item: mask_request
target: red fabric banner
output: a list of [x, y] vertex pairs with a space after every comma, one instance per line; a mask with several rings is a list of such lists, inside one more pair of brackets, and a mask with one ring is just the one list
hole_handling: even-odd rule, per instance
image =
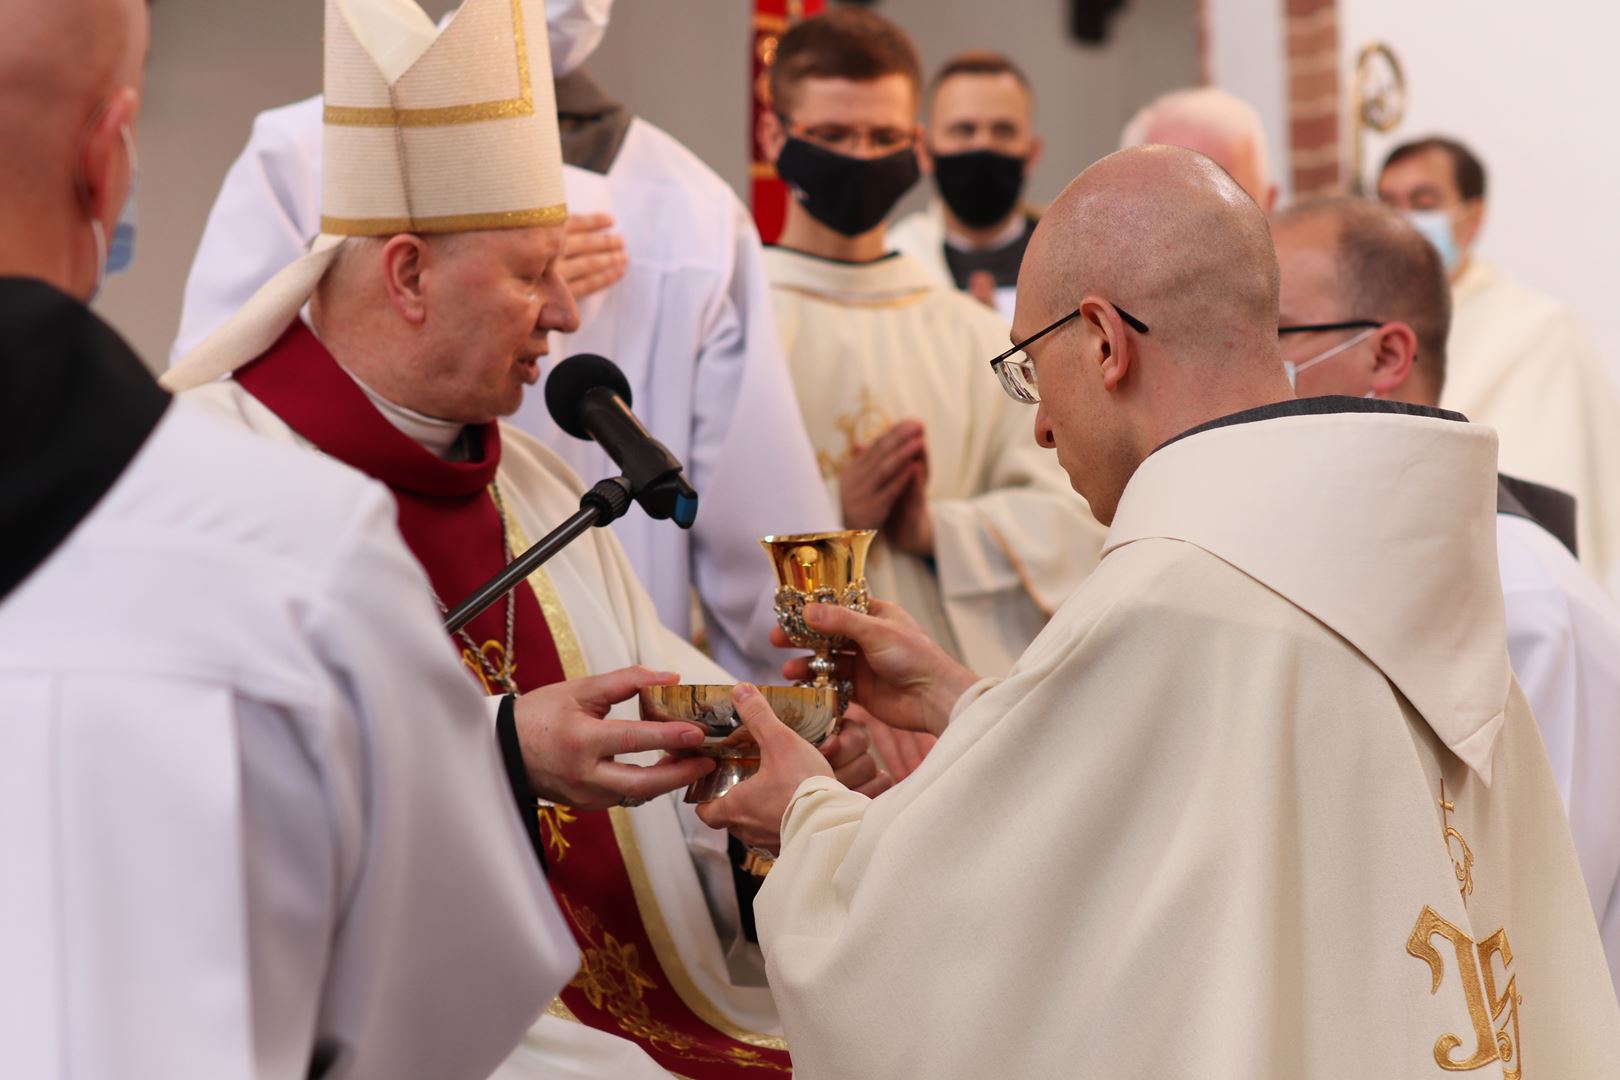
[[765, 154], [759, 138], [760, 118], [770, 111], [769, 70], [774, 61], [778, 39], [795, 21], [821, 13], [826, 0], [755, 0], [751, 42], [751, 93], [750, 127], [752, 206], [756, 225], [765, 244], [774, 243], [780, 234], [784, 220], [788, 195], [785, 184], [777, 177], [773, 164]]

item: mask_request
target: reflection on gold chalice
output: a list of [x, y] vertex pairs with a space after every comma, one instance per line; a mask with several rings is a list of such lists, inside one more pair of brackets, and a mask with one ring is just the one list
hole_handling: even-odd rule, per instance
[[[695, 804], [717, 798], [759, 770], [760, 752], [752, 735], [744, 728], [731, 699], [732, 686], [720, 684], [681, 684], [646, 687], [639, 692], [640, 717], [645, 721], [696, 723], [706, 730], [703, 745], [691, 752], [716, 759], [717, 768], [688, 787], [684, 801]], [[833, 733], [840, 712], [834, 687], [760, 686], [759, 690], [782, 723], [816, 746]]]
[[838, 605], [865, 613], [870, 605], [864, 571], [868, 550], [876, 534], [876, 530], [847, 530], [835, 532], [764, 537], [760, 542], [770, 558], [778, 581], [774, 607], [780, 626], [794, 646], [815, 651], [810, 663], [812, 677], [806, 685], [832, 687], [835, 668], [832, 654], [847, 644], [845, 638], [825, 636], [809, 628], [804, 619], [804, 605], [811, 603]]

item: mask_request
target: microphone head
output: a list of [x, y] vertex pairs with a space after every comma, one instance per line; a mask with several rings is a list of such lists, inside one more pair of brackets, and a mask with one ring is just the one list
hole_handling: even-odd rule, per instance
[[588, 393], [599, 388], [606, 389], [620, 398], [628, 409], [632, 403], [632, 395], [628, 381], [621, 369], [610, 360], [596, 354], [577, 354], [564, 360], [553, 369], [546, 381], [544, 396], [550, 414], [559, 427], [572, 436], [587, 441], [593, 438], [582, 422], [581, 408]]

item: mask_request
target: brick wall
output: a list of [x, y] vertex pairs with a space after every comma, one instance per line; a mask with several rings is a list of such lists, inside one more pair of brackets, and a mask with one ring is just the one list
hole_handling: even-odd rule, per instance
[[1287, 58], [1290, 167], [1295, 199], [1342, 190], [1342, 122], [1337, 0], [1280, 0], [1284, 6]]

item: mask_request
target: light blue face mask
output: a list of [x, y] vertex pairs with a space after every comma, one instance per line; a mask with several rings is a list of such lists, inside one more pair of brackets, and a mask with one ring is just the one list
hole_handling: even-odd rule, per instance
[[115, 226], [111, 242], [107, 251], [105, 263], [105, 275], [115, 275], [126, 271], [133, 261], [135, 248], [137, 203], [136, 194], [139, 184], [139, 172], [135, 145], [128, 127], [124, 126], [121, 131], [130, 164], [131, 175], [130, 190]]
[[1403, 211], [1403, 215], [1409, 223], [1433, 245], [1441, 257], [1448, 274], [1454, 272], [1460, 256], [1455, 240], [1453, 219], [1450, 212], [1443, 209]]
[[[1283, 361], [1285, 373], [1291, 389], [1297, 391], [1297, 380], [1298, 374], [1341, 354], [1369, 337], [1376, 332], [1378, 328], [1368, 328], [1344, 342], [1297, 364], [1285, 359]], [[1374, 393], [1370, 391], [1364, 397], [1374, 397]]]
[[136, 231], [136, 190], [138, 186], [138, 166], [134, 141], [128, 127], [124, 126], [121, 130], [130, 169], [130, 190], [115, 226], [110, 246], [100, 221], [92, 218], [90, 224], [97, 251], [97, 280], [89, 299], [94, 299], [101, 292], [107, 276], [124, 272], [133, 263]]

